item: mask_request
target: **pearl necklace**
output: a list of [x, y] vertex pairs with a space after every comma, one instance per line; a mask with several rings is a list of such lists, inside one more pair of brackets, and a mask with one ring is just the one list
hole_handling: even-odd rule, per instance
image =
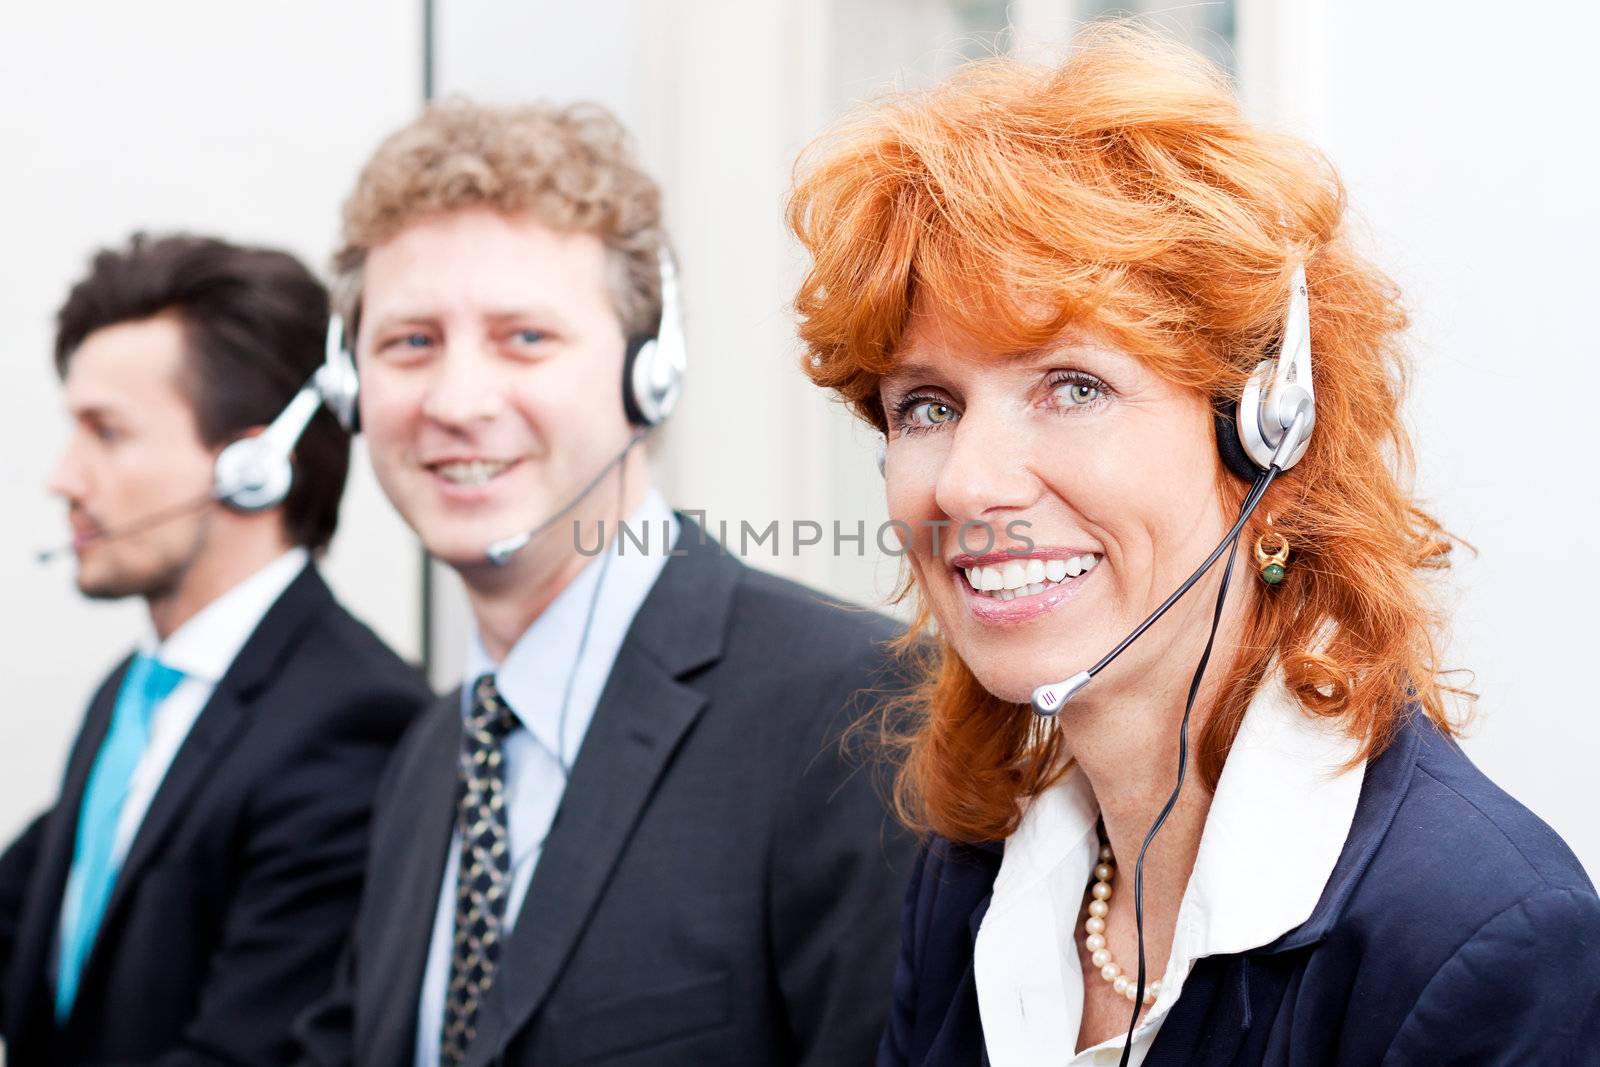
[[[1113, 960], [1105, 940], [1106, 920], [1113, 891], [1111, 884], [1115, 874], [1113, 854], [1109, 845], [1102, 845], [1099, 854], [1099, 862], [1094, 869], [1095, 882], [1091, 889], [1092, 899], [1088, 906], [1089, 916], [1085, 923], [1085, 947], [1090, 951], [1092, 964], [1097, 967], [1102, 978], [1111, 983], [1116, 992], [1133, 1002], [1137, 991], [1136, 979], [1123, 974], [1121, 967]], [[1143, 1005], [1148, 1006], [1155, 1002], [1161, 989], [1161, 981], [1157, 979], [1147, 984], [1143, 998]]]

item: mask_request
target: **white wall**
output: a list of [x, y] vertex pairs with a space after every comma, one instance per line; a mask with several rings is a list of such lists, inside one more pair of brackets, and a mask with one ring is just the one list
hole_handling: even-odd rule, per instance
[[1412, 347], [1416, 369], [1408, 411], [1418, 449], [1419, 486], [1429, 509], [1479, 553], [1464, 553], [1446, 585], [1452, 627], [1448, 663], [1473, 670], [1480, 699], [1465, 748], [1488, 774], [1557, 829], [1593, 875], [1600, 875], [1600, 827], [1590, 786], [1600, 739], [1594, 695], [1594, 604], [1600, 600], [1600, 499], [1592, 466], [1600, 441], [1592, 398], [1600, 394], [1600, 338], [1592, 316], [1600, 286], [1600, 213], [1593, 203], [1594, 176], [1600, 157], [1590, 130], [1600, 85], [1591, 45], [1600, 29], [1600, 11], [1574, 3], [1541, 6], [1537, 17], [1516, 16], [1504, 5], [1347, 0], [1280, 5], [1274, 0], [1250, 0], [1240, 25], [1257, 31], [1240, 49], [1253, 106], [1316, 138], [1341, 169], [1372, 254], [1400, 283], [1413, 316]]
[[[34, 549], [65, 537], [64, 509], [44, 491], [65, 428], [51, 358], [53, 314], [95, 247], [121, 241], [132, 229], [186, 229], [288, 247], [320, 273], [332, 246], [340, 200], [379, 135], [410, 116], [420, 95], [421, 24], [417, 5], [375, 0], [329, 4], [308, 0], [223, 5], [200, 0], [142, 0], [138, 3], [76, 2], [0, 5], [0, 36], [7, 58], [0, 66], [0, 140], [8, 163], [0, 187], [0, 291], [9, 328], [4, 352], [7, 389], [0, 393], [0, 492], [7, 504], [0, 542], [0, 842], [8, 839], [55, 795], [65, 754], [92, 688], [139, 635], [145, 622], [139, 603], [89, 604], [76, 594], [69, 559], [43, 568], [32, 563]], [[417, 653], [416, 548], [373, 485], [365, 460], [357, 456], [330, 565], [331, 582], [348, 603], [406, 655]]]

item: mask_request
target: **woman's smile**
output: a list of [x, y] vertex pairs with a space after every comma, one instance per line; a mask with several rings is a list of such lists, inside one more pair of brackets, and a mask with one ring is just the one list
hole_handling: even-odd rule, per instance
[[952, 578], [961, 589], [968, 611], [980, 622], [995, 624], [1017, 623], [1034, 618], [1076, 598], [1103, 557], [1093, 551], [1045, 550], [1023, 556], [1002, 553], [981, 557], [959, 557], [952, 563]]

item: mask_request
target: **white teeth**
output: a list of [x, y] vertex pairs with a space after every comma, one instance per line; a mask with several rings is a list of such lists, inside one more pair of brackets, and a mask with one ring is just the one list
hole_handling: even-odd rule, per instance
[[1002, 564], [966, 568], [965, 573], [969, 583], [975, 591], [992, 595], [997, 599], [1008, 601], [1018, 597], [1037, 595], [1056, 583], [1085, 574], [1097, 564], [1099, 557], [1091, 553], [1069, 558], [1010, 560]]
[[482, 487], [511, 465], [507, 462], [479, 460], [439, 464], [434, 469], [442, 477], [453, 484], [470, 487]]
[[990, 567], [976, 567], [967, 572], [974, 589], [983, 592], [989, 592], [996, 591], [1001, 587], [998, 570]]

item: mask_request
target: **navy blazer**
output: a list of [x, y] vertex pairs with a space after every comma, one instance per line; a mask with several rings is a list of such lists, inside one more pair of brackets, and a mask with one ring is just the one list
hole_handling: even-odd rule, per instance
[[[1600, 1064], [1600, 901], [1574, 855], [1549, 827], [1487, 779], [1453, 742], [1418, 714], [1404, 721], [1392, 745], [1368, 765], [1349, 837], [1309, 920], [1263, 948], [1205, 958], [1196, 964], [1145, 1060], [1146, 1067], [1221, 1065], [1533, 1065]], [[969, 1066], [987, 1063], [975, 987], [972, 948], [1002, 859], [1000, 845], [967, 846], [934, 839], [915, 868], [906, 903], [891, 1018], [880, 1049], [879, 1065]]]

